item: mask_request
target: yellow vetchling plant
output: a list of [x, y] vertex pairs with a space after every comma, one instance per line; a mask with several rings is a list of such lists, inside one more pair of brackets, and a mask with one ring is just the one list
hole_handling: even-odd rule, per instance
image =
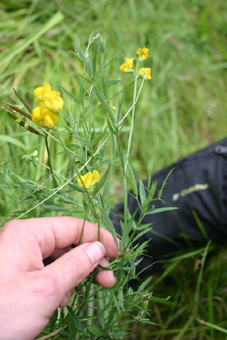
[[99, 179], [99, 172], [96, 170], [95, 170], [91, 173], [90, 171], [83, 176], [79, 176], [81, 177], [81, 180], [78, 176], [77, 181], [77, 182], [80, 187], [80, 188], [84, 189], [84, 186], [88, 189], [92, 188]]
[[57, 113], [61, 112], [64, 104], [63, 100], [60, 96], [60, 92], [55, 92], [57, 91], [51, 90], [50, 84], [44, 81], [43, 87], [38, 87], [34, 90], [35, 100], [37, 103], [39, 105], [32, 110], [32, 121], [38, 125], [42, 127], [46, 127], [50, 129], [54, 129], [59, 120]]
[[[86, 219], [97, 225], [97, 240], [101, 240], [101, 226], [110, 231], [119, 250], [120, 256], [105, 265], [101, 264], [72, 293], [69, 306], [62, 312], [56, 311], [53, 319], [53, 325], [49, 324], [43, 334], [46, 339], [46, 333], [54, 331], [62, 339], [70, 331], [69, 338], [89, 339], [123, 339], [127, 334], [134, 320], [144, 322], [149, 314], [149, 302], [153, 296], [148, 287], [151, 277], [141, 284], [139, 288], [132, 291], [128, 284], [129, 281], [137, 279], [138, 275], [135, 269], [139, 260], [145, 251], [147, 242], [133, 245], [135, 239], [152, 229], [152, 224], [143, 224], [144, 216], [154, 209], [151, 205], [155, 184], [150, 183], [146, 189], [142, 181], [137, 182], [130, 161], [132, 139], [135, 119], [135, 110], [143, 84], [151, 78], [151, 69], [147, 67], [141, 68], [141, 64], [148, 58], [149, 49], [145, 47], [137, 49], [134, 57], [130, 58], [125, 57], [125, 61], [120, 67], [121, 72], [132, 74], [133, 82], [132, 104], [128, 109], [124, 102], [125, 94], [130, 85], [117, 79], [107, 79], [104, 58], [104, 45], [101, 36], [91, 33], [86, 51], [81, 47], [78, 35], [74, 54], [77, 60], [82, 64], [84, 72], [81, 76], [80, 85], [73, 95], [61, 86], [61, 92], [72, 101], [72, 110], [64, 112], [64, 125], [59, 129], [54, 129], [60, 120], [58, 114], [62, 111], [64, 103], [60, 93], [53, 90], [48, 82], [44, 82], [43, 86], [36, 87], [34, 91], [36, 106], [31, 110], [28, 103], [14, 90], [23, 105], [19, 106], [7, 103], [11, 110], [5, 109], [11, 118], [27, 130], [43, 138], [46, 146], [45, 161], [41, 163], [35, 152], [24, 159], [41, 169], [45, 166], [48, 174], [35, 175], [35, 182], [30, 178], [26, 188], [25, 203], [31, 196], [32, 206], [21, 214], [19, 218], [25, 215], [42, 217], [51, 212], [81, 217], [84, 219], [81, 234], [78, 243], [82, 242]], [[120, 172], [122, 180], [123, 201], [124, 211], [119, 213], [119, 226], [114, 220], [117, 216], [112, 209], [112, 175], [116, 170]], [[102, 275], [101, 271], [114, 270], [117, 280], [116, 285], [110, 289], [95, 284], [96, 275]], [[131, 215], [128, 208], [128, 193], [131, 189], [139, 204], [138, 221]], [[96, 122], [98, 108], [105, 119], [103, 125]], [[63, 175], [61, 159], [71, 166], [65, 172], [69, 178]], [[116, 83], [124, 85], [114, 96], [116, 90], [107, 85]], [[124, 132], [128, 134], [127, 144], [121, 137]], [[115, 96], [120, 96], [118, 106]], [[60, 169], [55, 165], [58, 158]], [[131, 117], [127, 126], [127, 117]], [[34, 123], [41, 128], [33, 127]], [[121, 231], [115, 229], [118, 225]], [[40, 145], [44, 144], [40, 138]]]
[[125, 63], [124, 63], [120, 66], [120, 70], [124, 72], [125, 73], [130, 73], [135, 67], [134, 58], [129, 58], [125, 57]]
[[145, 81], [148, 80], [152, 79], [151, 78], [151, 74], [150, 76], [151, 69], [149, 68], [141, 68], [140, 70], [139, 68], [138, 75], [141, 76], [143, 78], [144, 78]]
[[139, 58], [140, 60], [144, 60], [148, 58], [148, 55], [149, 49], [145, 47], [141, 48], [140, 47], [137, 51], [138, 55], [139, 53]]
[[125, 63], [124, 63], [120, 66], [120, 70], [125, 73], [135, 73], [137, 70], [137, 75], [142, 78], [144, 78], [145, 81], [151, 79], [151, 74], [150, 76], [151, 70], [150, 68], [142, 68], [138, 70], [139, 61], [140, 62], [146, 60], [148, 57], [149, 48], [144, 47], [142, 48], [137, 49], [135, 58], [129, 58], [125, 57]]

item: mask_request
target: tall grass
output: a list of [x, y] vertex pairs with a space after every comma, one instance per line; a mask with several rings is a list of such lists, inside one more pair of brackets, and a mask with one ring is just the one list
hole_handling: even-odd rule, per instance
[[[226, 33], [226, 5], [224, 1], [194, 0], [151, 1], [147, 0], [85, 1], [10, 1], [3, 0], [0, 4], [0, 82], [1, 86], [0, 97], [1, 102], [19, 103], [11, 88], [16, 88], [32, 107], [33, 103], [33, 88], [48, 80], [53, 87], [61, 85], [75, 95], [79, 93], [79, 75], [83, 71], [71, 52], [76, 44], [75, 32], [79, 34], [82, 44], [86, 43], [91, 32], [101, 33], [106, 41], [106, 61], [112, 60], [106, 67], [105, 71], [107, 75], [119, 69], [123, 56], [133, 54], [136, 48], [144, 46], [149, 47], [152, 60], [152, 80], [144, 88], [137, 107], [136, 125], [131, 148], [131, 164], [139, 179], [173, 161], [225, 136], [227, 132], [226, 71], [227, 64]], [[129, 335], [129, 339], [225, 339], [227, 324], [226, 289], [227, 275], [225, 270], [227, 254], [225, 248], [212, 244], [207, 244], [198, 249], [191, 249], [166, 263], [164, 272], [154, 277], [151, 283], [154, 294], [150, 319], [160, 325], [141, 327], [134, 322], [135, 332]], [[1, 197], [0, 208], [2, 224], [25, 210], [20, 204], [21, 188], [14, 183], [8, 188], [7, 172], [14, 173], [18, 181], [22, 181], [22, 174], [33, 181], [40, 179], [46, 165], [45, 143], [35, 136], [31, 137], [29, 133], [14, 123], [2, 109], [1, 112], [0, 141], [1, 149], [0, 164], [5, 163], [1, 169]], [[70, 163], [62, 151], [61, 145], [51, 144], [58, 157], [52, 159], [54, 168], [66, 178], [70, 175]], [[115, 168], [115, 178], [111, 190], [114, 202], [120, 201], [123, 193], [118, 184], [119, 174]], [[35, 167], [32, 154], [36, 150], [43, 167]], [[114, 106], [116, 91], [113, 84], [109, 100]], [[130, 90], [125, 99], [125, 106], [131, 102]], [[63, 135], [62, 139], [67, 146], [73, 142]], [[102, 121], [101, 111], [97, 111], [97, 124]], [[126, 132], [122, 137], [122, 142], [126, 144], [128, 136]], [[119, 72], [123, 88], [127, 82]], [[70, 111], [71, 107], [69, 103], [64, 111]], [[25, 189], [30, 183], [23, 183]], [[195, 264], [198, 264], [198, 269], [194, 270]]]

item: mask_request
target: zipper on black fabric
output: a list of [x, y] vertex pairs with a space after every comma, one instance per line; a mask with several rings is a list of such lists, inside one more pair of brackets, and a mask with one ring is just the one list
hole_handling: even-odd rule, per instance
[[227, 154], [227, 146], [219, 146], [221, 145], [217, 146], [216, 145], [215, 150], [216, 154]]

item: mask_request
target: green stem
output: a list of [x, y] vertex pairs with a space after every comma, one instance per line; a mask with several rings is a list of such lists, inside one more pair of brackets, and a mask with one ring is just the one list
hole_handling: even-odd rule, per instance
[[125, 225], [127, 224], [128, 212], [128, 200], [127, 183], [127, 179], [125, 169], [125, 164], [123, 152], [120, 139], [118, 134], [116, 134], [118, 148], [120, 156], [120, 160], [123, 174], [123, 178], [124, 196], [124, 221]]
[[45, 143], [47, 151], [48, 157], [48, 165], [53, 179], [53, 183], [56, 188], [58, 185], [56, 181], [52, 166], [51, 162], [50, 153], [48, 142], [48, 136], [45, 132], [44, 139], [45, 137]]
[[98, 230], [98, 240], [100, 243], [101, 235], [101, 230], [100, 223], [100, 219], [97, 220]]
[[85, 224], [87, 217], [87, 210], [85, 210], [85, 212], [84, 216], [82, 229], [79, 242], [79, 246], [82, 242], [82, 239], [84, 231]]
[[128, 161], [130, 150], [134, 125], [135, 109], [136, 100], [137, 94], [137, 83], [138, 75], [137, 77], [138, 72], [139, 60], [136, 60], [135, 77], [134, 86], [133, 99], [133, 103], [132, 114], [130, 130], [129, 135], [127, 152], [126, 156], [126, 160], [124, 162], [124, 157], [119, 137], [117, 134], [117, 139], [118, 147], [120, 154], [120, 158], [123, 171], [123, 176], [124, 176], [123, 180], [124, 190], [124, 221], [125, 225], [127, 224], [128, 216], [128, 196], [127, 179], [128, 165]]
[[137, 86], [138, 72], [139, 60], [136, 60], [135, 77], [134, 87], [133, 100], [133, 104], [132, 114], [130, 130], [129, 134], [128, 145], [126, 157], [125, 168], [125, 174], [127, 174], [128, 168], [128, 161], [131, 145], [133, 131], [134, 125], [135, 108], [137, 93]]
[[128, 195], [127, 182], [127, 178], [125, 174], [124, 176], [123, 182], [124, 188], [124, 225], [126, 226], [128, 218]]

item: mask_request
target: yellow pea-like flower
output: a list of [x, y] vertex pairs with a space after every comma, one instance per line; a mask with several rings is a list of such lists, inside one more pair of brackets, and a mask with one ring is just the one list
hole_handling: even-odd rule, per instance
[[[99, 172], [96, 170], [95, 169], [92, 173], [90, 172], [86, 173], [84, 176], [80, 176], [81, 178], [81, 180], [78, 176], [77, 181], [77, 182], [80, 187], [80, 188], [84, 189], [84, 187], [85, 186], [88, 190], [89, 189], [94, 186], [93, 185], [99, 181], [99, 176], [100, 178]], [[82, 185], [82, 181], [83, 183]]]
[[50, 113], [46, 113], [44, 117], [44, 126], [45, 126], [50, 129], [54, 129], [54, 128], [58, 122], [59, 121], [59, 117], [54, 113], [52, 112], [48, 112]]
[[135, 52], [139, 53], [139, 58], [140, 60], [144, 60], [148, 58], [148, 55], [149, 49], [145, 47], [141, 48], [140, 48]]
[[49, 83], [45, 82], [44, 81], [43, 87], [38, 87], [34, 90], [33, 94], [34, 92], [35, 97], [35, 101], [39, 104], [39, 102], [43, 102], [46, 95], [47, 96], [50, 92], [51, 94], [51, 87]]
[[56, 112], [61, 112], [63, 107], [64, 102], [62, 98], [60, 96], [60, 92], [51, 91], [51, 93], [50, 93], [45, 97], [44, 102], [45, 106], [52, 112], [58, 113]]
[[54, 129], [59, 120], [59, 117], [53, 112], [46, 110], [42, 110], [39, 105], [38, 107], [35, 107], [32, 111], [32, 121], [37, 124], [37, 125], [42, 127], [46, 127], [50, 129]]
[[129, 58], [125, 57], [125, 63], [124, 63], [120, 66], [120, 70], [124, 72], [124, 73], [128, 73], [133, 71], [132, 70], [135, 68], [134, 59], [135, 58]]
[[142, 77], [142, 79], [143, 77], [145, 81], [148, 80], [152, 79], [151, 78], [151, 74], [150, 76], [151, 70], [151, 68], [142, 68], [138, 71], [138, 75]]
[[60, 92], [55, 92], [57, 91], [52, 90], [50, 84], [46, 82], [44, 82], [43, 87], [38, 87], [34, 90], [35, 100], [39, 106], [34, 108], [32, 111], [32, 121], [36, 123], [39, 126], [46, 127], [50, 129], [54, 129], [59, 120], [59, 118], [56, 114], [56, 113], [61, 112], [63, 107], [64, 103], [63, 99], [60, 96]]
[[38, 106], [39, 107], [35, 107], [32, 111], [32, 121], [37, 124], [37, 125], [42, 127], [44, 126], [44, 122], [43, 121], [40, 107]]

